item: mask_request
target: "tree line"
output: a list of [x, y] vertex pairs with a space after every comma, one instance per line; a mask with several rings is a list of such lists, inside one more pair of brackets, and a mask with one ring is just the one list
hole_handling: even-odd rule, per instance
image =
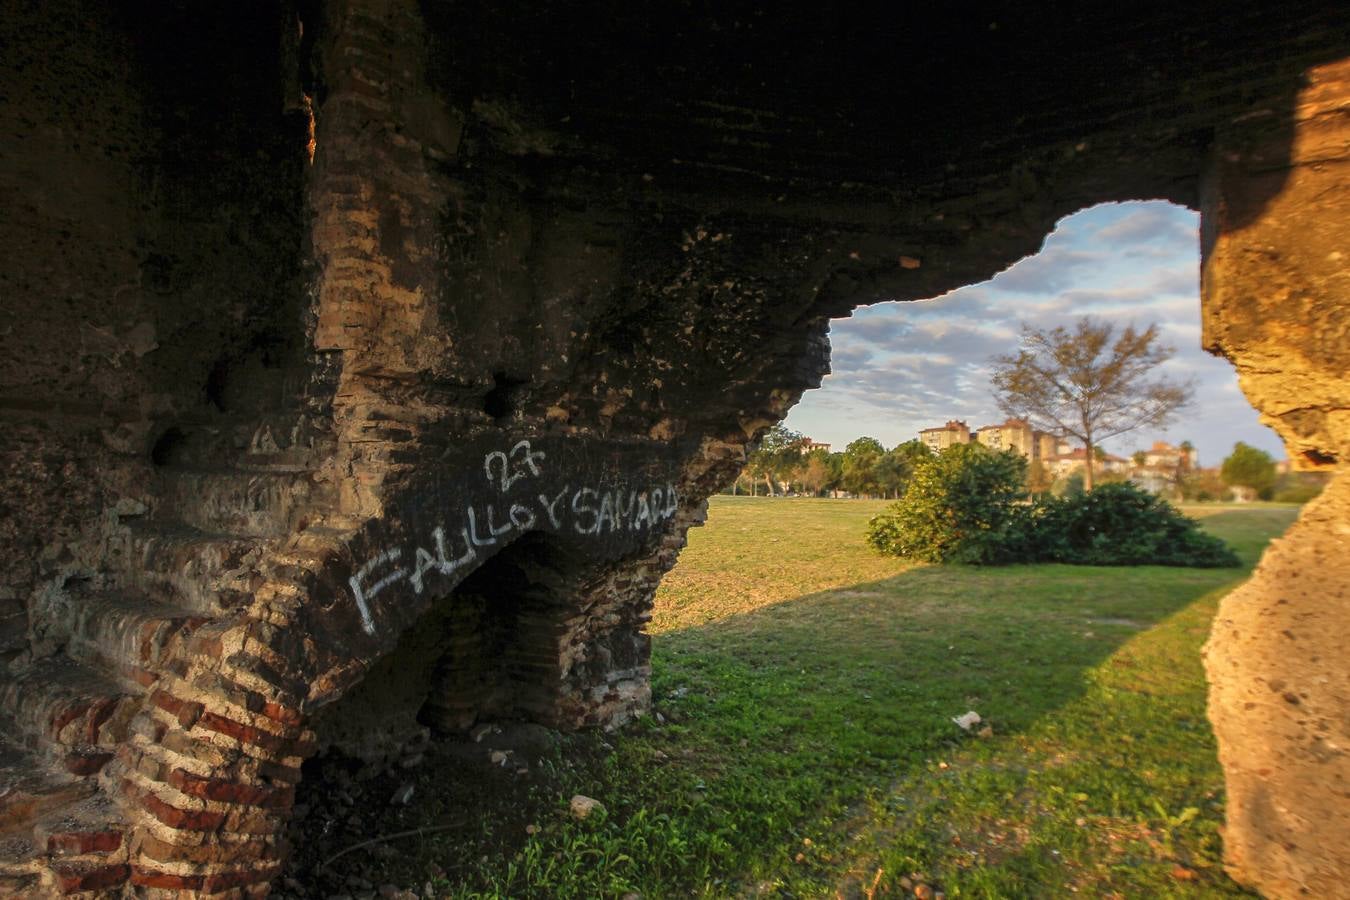
[[[1022, 468], [1026, 491], [1032, 495], [1074, 495], [1091, 492], [1095, 483], [1129, 480], [1123, 472], [1095, 472], [1104, 455], [1101, 443], [1145, 426], [1162, 427], [1192, 400], [1194, 384], [1155, 375], [1176, 350], [1161, 343], [1158, 326], [1127, 326], [1118, 333], [1111, 323], [1083, 317], [1070, 327], [1034, 329], [1024, 325], [1020, 351], [994, 357], [993, 394], [999, 409], [1037, 430], [1078, 441], [1084, 449], [1082, 470], [1057, 477], [1041, 460], [1031, 460]], [[837, 453], [814, 447], [801, 434], [779, 425], [771, 429], [756, 444], [731, 491], [772, 495], [785, 492], [824, 495], [842, 491], [858, 497], [901, 498], [917, 467], [934, 455], [917, 439], [887, 449], [872, 436], [859, 437]], [[1164, 473], [1151, 466], [1152, 476], [1165, 475], [1164, 494], [1177, 499], [1200, 500], [1225, 499], [1235, 488], [1260, 498], [1304, 502], [1320, 490], [1320, 483], [1291, 473], [1278, 478], [1274, 461], [1265, 453], [1240, 442], [1218, 472], [1193, 468], [1190, 442], [1186, 442], [1173, 472]], [[1136, 469], [1143, 469], [1147, 453], [1135, 453]]]
[[[935, 454], [915, 438], [887, 450], [878, 440], [867, 435], [850, 442], [841, 453], [811, 447], [804, 435], [777, 424], [750, 451], [746, 465], [729, 491], [735, 494], [829, 496], [838, 493], [867, 498], [896, 499], [901, 498], [918, 468]], [[1234, 488], [1247, 488], [1250, 497], [1281, 502], [1304, 503], [1319, 493], [1327, 478], [1321, 473], [1279, 473], [1272, 456], [1240, 441], [1219, 468], [1207, 469], [1192, 468], [1189, 453], [1181, 455], [1161, 494], [1181, 501], [1210, 501], [1228, 499]], [[1030, 495], [1076, 496], [1085, 492], [1084, 473], [1080, 470], [1056, 477], [1038, 461], [1030, 461], [1024, 468], [1024, 487]], [[1102, 473], [1097, 480], [1100, 485], [1129, 481], [1125, 473]], [[1135, 464], [1142, 467], [1144, 452], [1135, 453]], [[1187, 440], [1181, 447], [1188, 451], [1194, 449]]]
[[803, 435], [778, 424], [770, 429], [749, 453], [746, 465], [732, 488], [733, 493], [767, 494], [771, 496], [785, 492], [820, 496], [842, 491], [860, 497], [891, 499], [901, 496], [914, 471], [917, 461], [932, 455], [930, 450], [918, 440], [907, 441], [888, 450], [876, 438], [865, 436], [850, 442], [842, 452], [808, 447]]

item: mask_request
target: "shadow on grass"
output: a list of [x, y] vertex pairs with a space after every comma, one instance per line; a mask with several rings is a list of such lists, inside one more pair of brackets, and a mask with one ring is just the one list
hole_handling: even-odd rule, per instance
[[[1164, 811], [1212, 801], [1221, 782], [1203, 709], [1204, 691], [1198, 656], [1215, 600], [1242, 579], [1234, 571], [1040, 566], [992, 570], [922, 568], [888, 579], [800, 598], [703, 627], [665, 635], [657, 647], [654, 683], [658, 707], [679, 722], [646, 732], [675, 746], [695, 746], [707, 803], [718, 806], [741, 868], [734, 893], [813, 895], [843, 883], [861, 890], [875, 860], [891, 858], [890, 884], [907, 872], [929, 877], [945, 865], [990, 865], [996, 856], [1003, 871], [978, 873], [968, 890], [987, 880], [994, 897], [1013, 889], [1047, 891], [1048, 866], [1062, 870], [1067, 858], [1024, 837], [1016, 849], [1003, 837], [991, 858], [964, 849], [957, 860], [944, 859], [960, 827], [986, 830], [974, 820], [1010, 821], [1031, 801], [1021, 796], [1048, 765], [1070, 772], [1084, 765], [1095, 796], [1115, 797], [1107, 843], [1136, 828], [1134, 843], [1152, 841], [1156, 799]], [[1180, 858], [1222, 883], [1215, 827], [1202, 834], [1192, 826], [1199, 843], [1182, 854], [1146, 853], [1151, 863], [1169, 868]], [[992, 738], [973, 739], [950, 720], [968, 710], [978, 711], [992, 728]], [[1128, 768], [1170, 766], [1177, 771], [1140, 779]], [[1036, 799], [1031, 808], [1080, 791], [1060, 791]], [[1099, 740], [1130, 751], [1097, 755]], [[974, 781], [943, 787], [959, 770]], [[1220, 808], [1212, 803], [1203, 812], [1216, 827]], [[1089, 808], [1073, 802], [1071, 824]], [[700, 816], [702, 827], [717, 826], [717, 816]], [[1110, 778], [1099, 777], [1101, 764], [1117, 768]], [[1091, 709], [1074, 709], [1096, 692]], [[1174, 798], [1164, 784], [1182, 785]], [[1042, 808], [1034, 819], [1056, 819]]]
[[[367, 835], [465, 817], [463, 826], [414, 843], [400, 859], [351, 857], [368, 881], [431, 882], [439, 896], [621, 897], [630, 891], [645, 896], [860, 896], [865, 888], [895, 889], [901, 877], [923, 877], [964, 896], [1056, 896], [1064, 893], [1210, 896], [1237, 892], [1218, 869], [1222, 782], [1207, 721], [1198, 652], [1216, 603], [1247, 571], [1041, 565], [992, 569], [927, 567], [789, 599], [654, 637], [654, 713], [619, 735], [567, 735], [523, 777], [434, 748], [414, 780], [425, 805], [361, 821]], [[1233, 542], [1246, 563], [1292, 516], [1242, 511], [1209, 514], [1204, 527]], [[600, 799], [608, 812], [580, 822], [566, 816], [566, 799], [576, 792]], [[978, 711], [993, 728], [989, 737], [966, 734], [950, 720], [968, 710]], [[358, 829], [334, 836], [338, 846], [358, 838]], [[342, 884], [342, 872], [326, 876], [325, 891]]]

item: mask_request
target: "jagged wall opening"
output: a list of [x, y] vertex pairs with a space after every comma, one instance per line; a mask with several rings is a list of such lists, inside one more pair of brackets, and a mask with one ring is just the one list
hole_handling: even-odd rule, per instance
[[[1016, 352], [1024, 326], [1040, 330], [1071, 325], [1085, 315], [1116, 327], [1158, 325], [1158, 343], [1175, 349], [1174, 358], [1155, 373], [1179, 382], [1194, 381], [1194, 399], [1166, 426], [1135, 429], [1101, 447], [1113, 456], [1097, 477], [1124, 477], [1132, 466], [1131, 456], [1159, 440], [1197, 445], [1185, 468], [1216, 468], [1239, 439], [1280, 457], [1284, 453], [1277, 436], [1259, 424], [1256, 411], [1240, 391], [1232, 363], [1206, 350], [1201, 339], [1199, 213], [1162, 200], [1128, 200], [1086, 207], [1057, 220], [1037, 251], [986, 280], [952, 290], [937, 298], [903, 303], [882, 298], [830, 323], [831, 369], [819, 389], [807, 391], [785, 420], [785, 426], [841, 451], [849, 441], [867, 434], [888, 447], [919, 437], [919, 431], [952, 420], [965, 421], [972, 432], [991, 426], [982, 441], [1002, 447], [995, 426], [1007, 417], [996, 406], [991, 380], [994, 356]], [[1046, 471], [1034, 471], [1036, 489], [1082, 463], [1071, 459], [1048, 460], [1059, 453], [1052, 443], [1044, 461], [1039, 445], [1031, 448], [1030, 465], [1050, 465]], [[1136, 467], [1138, 482], [1180, 500], [1178, 476], [1150, 463]], [[1205, 490], [1212, 499], [1223, 496], [1211, 477]]]

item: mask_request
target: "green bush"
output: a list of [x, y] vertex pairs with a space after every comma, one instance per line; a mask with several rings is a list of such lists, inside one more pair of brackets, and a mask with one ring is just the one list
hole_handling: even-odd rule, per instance
[[1022, 540], [1025, 493], [1026, 459], [1012, 451], [994, 452], [974, 443], [955, 445], [930, 458], [918, 460], [903, 498], [869, 522], [867, 540], [881, 552], [933, 562], [950, 562], [982, 565], [1014, 562]]
[[1276, 502], [1301, 504], [1307, 502], [1318, 496], [1323, 491], [1323, 484], [1302, 483], [1289, 486], [1275, 492], [1272, 499]]
[[1050, 561], [1090, 565], [1164, 565], [1202, 567], [1237, 566], [1240, 560], [1221, 540], [1200, 530], [1197, 522], [1182, 514], [1164, 500], [1129, 483], [1103, 484], [1089, 493], [1064, 499], [1042, 502], [1029, 519], [1031, 534], [1027, 543], [1033, 550], [1031, 561]]
[[903, 498], [869, 522], [867, 540], [881, 552], [927, 561], [985, 565], [1018, 562], [1057, 562], [1091, 565], [1164, 565], [1206, 567], [1237, 566], [1240, 560], [1222, 541], [1200, 530], [1198, 524], [1159, 498], [1126, 482], [1100, 485], [1093, 492], [1060, 498], [1045, 496], [1029, 501], [1023, 489], [1026, 461], [1014, 452], [994, 453], [974, 444], [954, 446], [918, 466]]

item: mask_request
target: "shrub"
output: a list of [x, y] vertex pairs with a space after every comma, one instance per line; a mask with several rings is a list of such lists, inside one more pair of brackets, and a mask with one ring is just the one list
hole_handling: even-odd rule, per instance
[[1311, 500], [1320, 494], [1330, 477], [1326, 473], [1316, 472], [1290, 472], [1280, 475], [1275, 484], [1272, 497], [1277, 502], [1302, 504]]
[[1276, 481], [1277, 473], [1274, 461], [1268, 453], [1241, 442], [1237, 442], [1231, 455], [1224, 460], [1221, 466], [1221, 478], [1228, 486], [1249, 488], [1264, 499], [1268, 499]]
[[1088, 493], [1059, 498], [1044, 496], [1028, 502], [1021, 486], [1026, 461], [1013, 452], [993, 453], [976, 445], [957, 445], [918, 467], [903, 499], [869, 522], [868, 541], [881, 552], [928, 561], [979, 564], [1050, 562], [1093, 565], [1164, 565], [1206, 567], [1237, 566], [1240, 560], [1222, 541], [1200, 530], [1198, 524], [1158, 497], [1125, 482], [1105, 484]]
[[945, 449], [936, 456], [918, 459], [904, 496], [886, 512], [870, 520], [866, 539], [881, 552], [935, 562], [994, 564], [1014, 561], [1024, 533], [1025, 509], [1018, 504], [1025, 499], [1026, 459], [1012, 451], [994, 452], [979, 444], [959, 444]]
[[1036, 559], [1086, 565], [1139, 565], [1143, 564], [1206, 567], [1238, 566], [1237, 556], [1221, 540], [1200, 530], [1197, 522], [1184, 515], [1162, 499], [1126, 482], [1101, 485], [1088, 494], [1040, 503], [1031, 522], [1033, 552]]
[[1308, 502], [1318, 496], [1322, 490], [1322, 486], [1313, 484], [1300, 484], [1283, 489], [1274, 493], [1273, 498], [1274, 502], [1300, 504]]

